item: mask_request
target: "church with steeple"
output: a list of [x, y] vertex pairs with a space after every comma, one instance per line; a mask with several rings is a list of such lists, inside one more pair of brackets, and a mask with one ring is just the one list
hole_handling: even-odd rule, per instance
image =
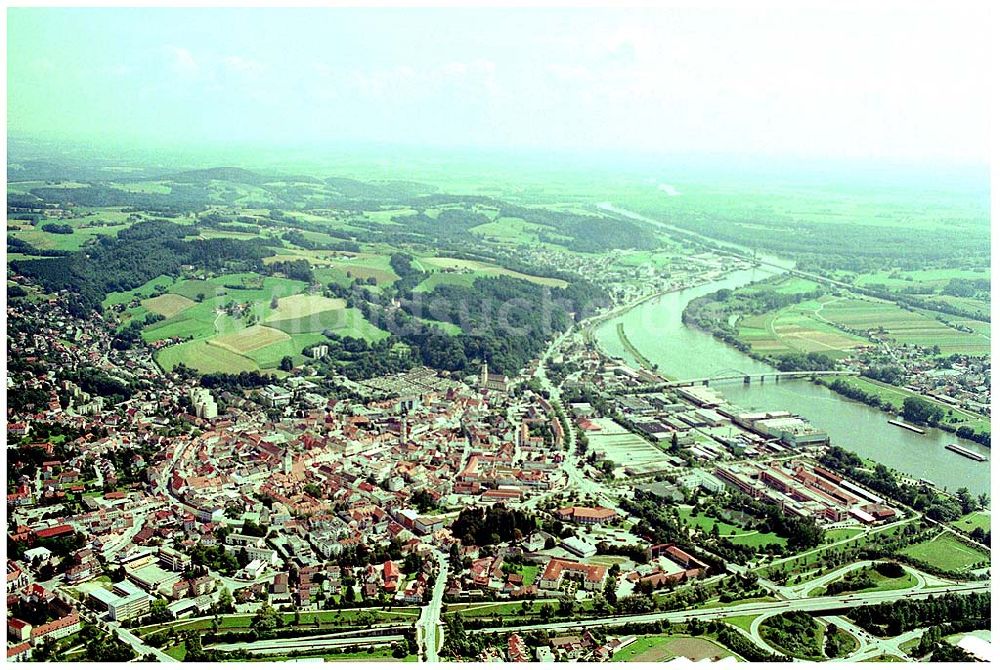
[[480, 387], [484, 389], [500, 391], [505, 392], [509, 391], [510, 385], [510, 379], [505, 375], [489, 373], [488, 364], [484, 360], [482, 367], [480, 377]]

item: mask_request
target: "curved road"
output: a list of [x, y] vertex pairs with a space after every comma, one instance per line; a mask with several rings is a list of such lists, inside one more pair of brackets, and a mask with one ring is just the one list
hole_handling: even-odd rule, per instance
[[[608, 617], [560, 622], [533, 624], [520, 624], [479, 629], [483, 632], [511, 632], [521, 630], [558, 630], [662, 621], [681, 622], [693, 619], [710, 620], [742, 615], [759, 614], [773, 614], [788, 611], [827, 612], [856, 607], [897, 601], [901, 596], [900, 591], [890, 591], [797, 599], [763, 603], [749, 603], [711, 608]], [[905, 595], [912, 599], [924, 599], [928, 597], [950, 593], [990, 592], [990, 581], [982, 581], [955, 586], [937, 586], [907, 590]]]

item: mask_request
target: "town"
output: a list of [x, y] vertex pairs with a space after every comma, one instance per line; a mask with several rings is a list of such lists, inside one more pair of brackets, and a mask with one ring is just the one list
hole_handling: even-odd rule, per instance
[[[66, 657], [101, 645], [110, 658], [174, 659], [179, 648], [188, 660], [232, 657], [239, 629], [253, 631], [241, 656], [355, 650], [436, 660], [470, 653], [449, 635], [458, 617], [469, 627], [487, 624], [510, 601], [527, 621], [591, 612], [630, 616], [667, 608], [681, 595], [710, 605], [729, 573], [740, 577], [736, 598], [788, 589], [746, 569], [786, 564], [794, 551], [820, 545], [817, 537], [874, 538], [885, 528], [920, 532], [915, 511], [846, 476], [826, 459], [829, 438], [822, 430], [778, 407], [766, 412], [742, 410], [705, 385], [648, 391], [663, 378], [603, 354], [578, 327], [515, 377], [489, 372], [458, 379], [425, 367], [354, 383], [344, 397], [331, 396], [308, 363], [256, 388], [204, 387], [196, 375], [160, 372], [146, 352], [110, 348], [113, 329], [72, 317], [58, 296], [29, 309], [9, 308], [14, 359], [8, 384], [18, 384], [36, 401], [9, 415], [10, 464], [18, 474], [7, 500], [12, 513], [8, 560], [10, 659]], [[502, 645], [477, 648], [476, 658], [610, 660], [635, 638], [591, 635], [552, 638], [549, 645], [512, 630]], [[645, 501], [672, 500], [695, 532], [664, 532]], [[294, 644], [294, 638], [319, 630], [330, 638]]]

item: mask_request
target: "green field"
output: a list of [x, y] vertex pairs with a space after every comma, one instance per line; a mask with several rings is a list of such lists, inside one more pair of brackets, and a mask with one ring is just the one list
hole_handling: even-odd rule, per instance
[[989, 511], [976, 511], [962, 517], [952, 522], [951, 525], [964, 532], [968, 533], [976, 528], [980, 528], [984, 531], [990, 531], [991, 515]]
[[[761, 637], [779, 651], [788, 656], [810, 660], [824, 660], [825, 656], [823, 651], [825, 634], [824, 627], [818, 620], [808, 615], [803, 616], [803, 612], [790, 612], [778, 614], [767, 618], [759, 626]], [[808, 621], [808, 627], [798, 628], [798, 624], [791, 624], [799, 618]], [[791, 631], [797, 631], [801, 634], [797, 635]]]
[[563, 280], [525, 274], [493, 264], [470, 260], [445, 257], [423, 257], [418, 260], [426, 270], [436, 272], [431, 277], [425, 280], [414, 290], [429, 291], [439, 283], [455, 283], [463, 285], [472, 285], [475, 279], [481, 276], [486, 277], [503, 275], [520, 279], [544, 286], [565, 287], [567, 283]]
[[275, 662], [296, 661], [306, 659], [322, 659], [327, 662], [364, 662], [368, 661], [381, 663], [402, 662], [418, 662], [419, 658], [417, 655], [409, 655], [401, 659], [393, 657], [391, 647], [385, 645], [374, 647], [372, 652], [364, 651], [350, 653], [330, 654], [311, 656], [260, 655], [254, 654], [253, 658], [247, 659], [251, 662]]
[[907, 288], [911, 290], [915, 288], [926, 289], [926, 293], [930, 293], [945, 286], [952, 279], [989, 279], [989, 269], [974, 270], [953, 268], [955, 269], [902, 270], [896, 269], [862, 274], [855, 277], [853, 283], [858, 286], [865, 287], [881, 285], [891, 289]]
[[858, 347], [867, 344], [867, 340], [844, 332], [826, 321], [824, 311], [837, 299], [830, 297], [824, 297], [817, 300], [808, 300], [771, 312], [741, 318], [738, 323], [739, 338], [747, 343], [757, 352], [763, 354], [778, 354], [796, 352], [820, 352], [835, 358], [843, 357]]
[[755, 530], [749, 530], [702, 513], [692, 516], [692, 509], [687, 506], [679, 506], [678, 512], [682, 521], [691, 526], [708, 532], [717, 524], [719, 536], [734, 544], [756, 547], [762, 547], [769, 544], [785, 545], [788, 540], [772, 532], [762, 533]]
[[679, 657], [684, 657], [697, 661], [704, 659], [716, 659], [733, 657], [733, 653], [706, 637], [695, 637], [679, 635], [643, 635], [627, 646], [615, 653], [611, 660], [615, 662], [660, 662]]
[[749, 615], [730, 617], [723, 619], [723, 621], [739, 628], [745, 631], [749, 632], [753, 621], [761, 615], [753, 614]]
[[899, 553], [920, 560], [943, 570], [954, 571], [966, 570], [975, 564], [989, 561], [989, 555], [978, 549], [965, 544], [948, 532], [943, 532], [934, 539], [906, 547]]
[[851, 329], [865, 331], [884, 328], [888, 336], [900, 343], [928, 347], [938, 346], [943, 354], [960, 353], [974, 355], [988, 354], [990, 347], [989, 338], [979, 334], [958, 331], [917, 310], [912, 311], [906, 310], [893, 303], [872, 299], [844, 298], [827, 303], [822, 310], [822, 317], [832, 323], [842, 325]]
[[190, 279], [180, 281], [169, 288], [169, 292], [175, 293], [193, 300], [209, 300], [217, 296], [221, 296], [226, 294], [230, 291], [224, 287], [221, 282], [216, 282], [205, 280]]
[[[899, 590], [912, 588], [918, 585], [917, 578], [908, 572], [897, 578], [885, 577], [872, 568], [861, 568], [846, 574], [836, 581], [841, 581], [859, 573], [866, 573], [874, 583], [874, 586], [858, 589], [846, 589], [840, 593], [862, 593]], [[826, 585], [810, 590], [809, 597], [825, 595], [826, 591]]]
[[538, 230], [546, 230], [546, 227], [539, 224], [528, 222], [518, 217], [500, 217], [493, 221], [473, 227], [469, 231], [498, 241], [519, 244], [539, 244]]
[[827, 543], [835, 542], [856, 537], [865, 531], [861, 528], [836, 528], [827, 530], [825, 534], [825, 538]]
[[235, 374], [239, 372], [256, 370], [260, 367], [254, 360], [214, 345], [208, 344], [207, 338], [174, 345], [160, 350], [153, 356], [157, 363], [163, 370], [172, 370], [179, 362], [202, 373], [219, 372], [231, 374]]
[[[386, 336], [363, 318], [357, 310], [328, 310], [332, 312], [342, 312], [343, 321], [338, 327], [334, 321], [335, 314], [301, 316], [273, 322], [265, 321], [277, 312], [270, 307], [272, 299], [298, 295], [305, 287], [304, 282], [276, 277], [263, 277], [258, 288], [226, 289], [223, 284], [253, 283], [253, 274], [220, 276], [211, 280], [183, 280], [170, 287], [171, 292], [197, 296], [201, 293], [211, 296], [217, 288], [226, 292], [220, 297], [207, 297], [171, 317], [155, 323], [143, 330], [143, 337], [148, 343], [175, 337], [195, 339], [159, 350], [154, 358], [165, 369], [170, 369], [180, 361], [201, 372], [233, 372], [276, 367], [284, 355], [292, 356], [298, 364], [303, 361], [302, 350], [307, 345], [323, 341], [322, 330], [327, 327], [335, 332], [370, 339]], [[288, 339], [250, 350], [228, 348], [214, 343], [221, 336], [224, 343], [246, 330], [245, 323], [221, 312], [230, 301], [246, 306], [266, 326], [290, 335]], [[311, 326], [315, 331], [297, 332]], [[285, 313], [297, 313], [286, 308]]]
[[162, 275], [150, 280], [141, 286], [131, 291], [109, 293], [102, 302], [102, 306], [105, 308], [118, 304], [124, 304], [129, 302], [135, 298], [147, 298], [155, 292], [157, 292], [158, 287], [165, 290], [174, 284], [174, 278], [166, 275]]
[[[75, 220], [41, 220], [36, 228], [29, 227], [26, 229], [10, 231], [10, 235], [31, 244], [39, 249], [49, 250], [72, 251], [78, 250], [86, 243], [99, 235], [112, 236], [129, 226], [125, 225], [115, 225], [88, 227], [84, 228], [74, 225]], [[40, 227], [46, 223], [59, 223], [74, 226], [72, 234], [60, 234], [43, 231]]]

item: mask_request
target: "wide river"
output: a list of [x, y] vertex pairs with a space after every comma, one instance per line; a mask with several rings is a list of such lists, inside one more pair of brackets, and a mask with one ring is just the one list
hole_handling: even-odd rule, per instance
[[[973, 461], [945, 449], [946, 444], [954, 442], [989, 457], [990, 450], [974, 442], [959, 439], [950, 433], [930, 428], [923, 436], [888, 424], [889, 415], [861, 403], [843, 397], [807, 380], [789, 380], [784, 382], [726, 383], [712, 386], [734, 404], [749, 409], [790, 411], [803, 417], [829, 434], [831, 443], [882, 463], [912, 477], [928, 479], [951, 491], [965, 486], [974, 494], [990, 492], [990, 463]], [[692, 299], [723, 288], [735, 288], [780, 272], [776, 269], [758, 268], [734, 272], [717, 281], [650, 300], [606, 321], [596, 328], [595, 337], [603, 350], [638, 367], [638, 363], [625, 349], [618, 336], [617, 325], [622, 323], [626, 335], [638, 351], [658, 366], [659, 372], [678, 379], [704, 377], [727, 369], [750, 373], [773, 371], [771, 366], [757, 361], [703, 332], [685, 325], [682, 320], [683, 309]], [[788, 268], [791, 263], [771, 257], [762, 259]]]

